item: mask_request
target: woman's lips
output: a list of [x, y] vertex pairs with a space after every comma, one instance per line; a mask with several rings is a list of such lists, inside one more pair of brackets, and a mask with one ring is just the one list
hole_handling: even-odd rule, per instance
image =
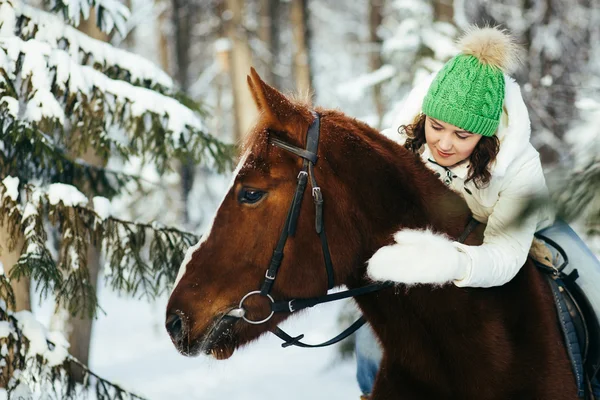
[[452, 153], [445, 153], [441, 151], [438, 149], [436, 149], [439, 155], [444, 158], [447, 158], [453, 155]]

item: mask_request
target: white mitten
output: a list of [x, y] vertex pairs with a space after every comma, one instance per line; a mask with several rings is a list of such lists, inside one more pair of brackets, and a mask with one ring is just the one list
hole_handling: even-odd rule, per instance
[[394, 237], [396, 243], [383, 247], [376, 251], [368, 262], [367, 274], [373, 281], [390, 281], [408, 284], [444, 284], [456, 280], [464, 279], [470, 270], [470, 257], [458, 248], [450, 238], [443, 234], [435, 233], [430, 230], [417, 230], [405, 229], [397, 232]]

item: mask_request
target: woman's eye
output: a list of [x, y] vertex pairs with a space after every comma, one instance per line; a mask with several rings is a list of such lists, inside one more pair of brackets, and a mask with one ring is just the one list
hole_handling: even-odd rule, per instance
[[443, 129], [443, 128], [438, 126], [432, 125], [431, 126], [434, 130], [439, 131]]
[[239, 200], [241, 203], [252, 204], [256, 203], [260, 200], [262, 199], [266, 192], [262, 191], [253, 189], [249, 189], [243, 188], [240, 192], [239, 196]]
[[468, 138], [471, 135], [466, 135], [456, 134], [458, 138], [463, 140]]

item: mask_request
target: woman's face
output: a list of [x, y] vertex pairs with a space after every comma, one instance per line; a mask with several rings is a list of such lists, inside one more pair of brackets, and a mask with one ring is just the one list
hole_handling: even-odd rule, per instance
[[449, 167], [469, 158], [482, 136], [461, 129], [448, 123], [426, 116], [425, 129], [426, 142], [436, 162], [442, 166]]

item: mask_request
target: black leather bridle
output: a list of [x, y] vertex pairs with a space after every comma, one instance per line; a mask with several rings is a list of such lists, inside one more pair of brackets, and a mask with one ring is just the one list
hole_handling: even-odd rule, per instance
[[[302, 158], [303, 166], [297, 177], [297, 184], [283, 229], [281, 233], [267, 270], [265, 274], [265, 278], [259, 290], [250, 292], [243, 297], [238, 307], [227, 313], [227, 317], [240, 318], [251, 324], [259, 324], [266, 323], [277, 312], [284, 312], [291, 313], [320, 304], [374, 292], [393, 285], [393, 282], [384, 282], [367, 285], [363, 287], [311, 298], [275, 301], [270, 293], [275, 280], [284, 255], [283, 251], [288, 238], [295, 235], [301, 204], [308, 181], [310, 181], [315, 208], [315, 230], [320, 238], [327, 275], [327, 284], [328, 290], [334, 288], [335, 282], [333, 265], [323, 222], [323, 195], [316, 181], [314, 173], [314, 167], [318, 159], [317, 153], [320, 133], [320, 115], [313, 111], [314, 119], [307, 132], [306, 149], [299, 148], [273, 137], [269, 138], [270, 143]], [[323, 347], [337, 343], [352, 334], [367, 321], [362, 315], [358, 320], [337, 336], [323, 343], [312, 345], [300, 342], [304, 335], [293, 337], [277, 327], [272, 332], [283, 340], [283, 348], [294, 345], [301, 347]], [[264, 319], [257, 321], [247, 319], [243, 305], [244, 301], [249, 297], [255, 295], [260, 295], [268, 298], [271, 304], [271, 313]]]
[[[269, 139], [269, 143], [303, 158], [303, 166], [297, 177], [298, 181], [285, 223], [267, 270], [265, 274], [265, 278], [259, 290], [248, 292], [241, 300], [238, 307], [230, 311], [225, 317], [242, 319], [248, 323], [257, 325], [268, 322], [275, 312], [291, 313], [320, 304], [370, 293], [393, 286], [394, 282], [379, 282], [357, 288], [310, 298], [275, 301], [270, 293], [283, 258], [283, 252], [287, 239], [295, 234], [301, 205], [307, 183], [310, 180], [315, 208], [315, 230], [320, 238], [327, 275], [327, 284], [328, 290], [335, 286], [334, 271], [323, 221], [323, 195], [316, 181], [314, 173], [314, 166], [318, 159], [317, 153], [320, 133], [320, 115], [313, 111], [314, 119], [308, 129], [306, 150], [272, 137]], [[296, 346], [309, 348], [330, 346], [344, 339], [356, 331], [367, 321], [362, 316], [342, 332], [333, 338], [325, 342], [313, 345], [304, 343], [300, 341], [304, 336], [303, 334], [295, 337], [289, 335], [278, 327], [274, 328], [272, 332], [284, 341], [282, 347]], [[249, 297], [255, 295], [260, 295], [268, 298], [271, 304], [271, 312], [266, 318], [256, 321], [247, 318], [243, 306], [244, 301]], [[458, 241], [463, 242], [476, 226], [478, 222], [472, 218]]]

